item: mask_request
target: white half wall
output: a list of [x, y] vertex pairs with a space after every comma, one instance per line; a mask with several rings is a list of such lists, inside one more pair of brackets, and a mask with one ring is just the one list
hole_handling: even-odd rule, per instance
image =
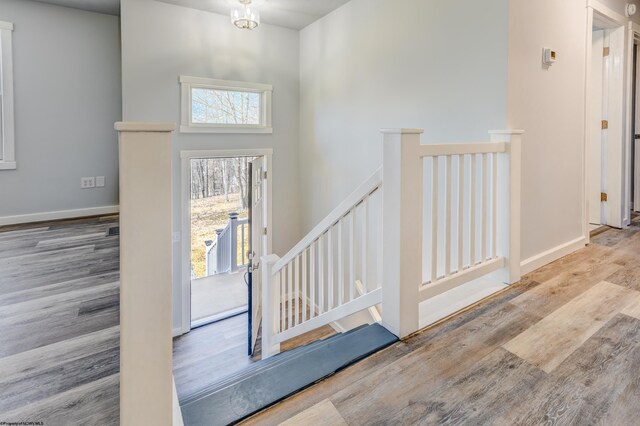
[[300, 32], [301, 113], [300, 138], [301, 231], [307, 231], [380, 166], [382, 161], [382, 128], [424, 128], [423, 143], [433, 143], [489, 140], [488, 130], [504, 128], [506, 124], [507, 72], [507, 0], [401, 0], [353, 0]]
[[[122, 0], [123, 106], [124, 119], [128, 121], [165, 121], [180, 123], [180, 97], [179, 76], [184, 75], [271, 84], [273, 88], [273, 134], [174, 134], [173, 149], [173, 231], [181, 231], [180, 203], [180, 150], [251, 149], [273, 148], [273, 249], [282, 256], [299, 238], [298, 213], [298, 163], [299, 81], [298, 74], [299, 40], [297, 31], [263, 24], [253, 31], [238, 30], [230, 22], [230, 17], [149, 0]], [[180, 294], [181, 285], [180, 242], [173, 245], [174, 313], [181, 299]], [[174, 328], [180, 327], [179, 318], [174, 317]]]
[[[0, 20], [14, 23], [13, 40], [13, 51], [15, 103], [15, 142], [17, 170], [0, 170], [0, 223], [13, 223], [54, 218], [78, 216], [88, 212], [117, 211], [118, 197], [118, 143], [113, 124], [121, 119], [121, 78], [119, 21], [118, 17], [24, 0], [3, 0], [0, 9]], [[106, 186], [102, 188], [80, 189], [80, 178], [86, 176], [106, 176]]]

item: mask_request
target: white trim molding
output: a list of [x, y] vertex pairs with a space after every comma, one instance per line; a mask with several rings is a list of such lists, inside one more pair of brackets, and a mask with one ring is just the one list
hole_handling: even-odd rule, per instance
[[521, 262], [521, 271], [522, 275], [529, 273], [550, 263], [574, 252], [584, 247], [587, 243], [586, 238], [582, 236], [531, 257]]
[[[257, 83], [226, 80], [186, 76], [180, 76], [179, 81], [181, 88], [181, 118], [180, 133], [222, 133], [269, 134], [273, 133], [272, 122], [272, 95], [273, 89], [272, 85]], [[251, 93], [256, 93], [260, 95], [260, 124], [227, 124], [205, 123], [194, 123], [192, 119], [192, 102], [191, 95], [194, 88], [242, 92]]]
[[153, 122], [116, 122], [114, 125], [115, 130], [122, 132], [145, 132], [149, 133], [158, 132], [173, 132], [176, 128], [176, 124], [168, 122], [163, 123]]
[[0, 226], [27, 223], [38, 222], [85, 217], [92, 216], [115, 214], [119, 212], [119, 206], [115, 205], [111, 206], [108, 206], [67, 210], [47, 212], [8, 216], [0, 217]]
[[610, 24], [616, 24], [619, 26], [625, 26], [630, 19], [616, 12], [612, 9], [605, 5], [601, 1], [595, 0], [588, 0], [588, 6], [598, 12], [602, 15], [607, 19], [611, 21]]
[[12, 36], [13, 26], [12, 23], [0, 21], [0, 52], [1, 56], [0, 65], [0, 115], [0, 170], [12, 170], [17, 168], [15, 157], [14, 103], [13, 68]]

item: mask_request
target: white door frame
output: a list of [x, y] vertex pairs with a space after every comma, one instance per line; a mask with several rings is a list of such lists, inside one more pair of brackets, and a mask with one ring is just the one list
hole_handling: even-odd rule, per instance
[[184, 150], [180, 152], [181, 162], [181, 231], [182, 235], [181, 254], [181, 284], [180, 303], [173, 305], [178, 306], [181, 311], [177, 313], [181, 319], [181, 334], [191, 331], [191, 305], [190, 301], [191, 281], [190, 255], [191, 237], [190, 184], [190, 159], [199, 159], [227, 158], [240, 157], [265, 157], [266, 163], [266, 169], [268, 173], [266, 201], [267, 223], [267, 247], [268, 253], [272, 253], [272, 181], [272, 149], [234, 149], [229, 150]]
[[[631, 169], [629, 160], [628, 181], [634, 180], [634, 202], [632, 206], [629, 198], [630, 209], [640, 212], [640, 140], [636, 141], [634, 132], [631, 132], [631, 125], [628, 125], [629, 137], [629, 150], [631, 149], [631, 145], [635, 144], [636, 148], [634, 151], [635, 157], [634, 166], [634, 170]], [[628, 103], [629, 113], [629, 123], [635, 123], [635, 127], [636, 133], [640, 133], [640, 65], [640, 50], [638, 52], [636, 71], [636, 84], [635, 93], [633, 93], [633, 82], [631, 77], [629, 79], [629, 89], [628, 91], [631, 95]], [[637, 43], [640, 49], [640, 25], [630, 21], [629, 28], [630, 48], [629, 53], [630, 57], [629, 76], [633, 74], [633, 54], [634, 42]], [[631, 97], [635, 98], [635, 117], [632, 116], [633, 110], [632, 104], [633, 100]], [[632, 192], [629, 187], [629, 194]]]
[[[592, 103], [591, 99], [592, 95], [591, 69], [592, 55], [592, 34], [594, 19], [608, 23], [612, 28], [621, 27], [628, 28], [630, 20], [624, 16], [614, 11], [596, 0], [587, 0], [586, 50], [585, 77], [585, 109], [584, 114], [585, 120], [584, 127], [583, 166], [583, 201], [582, 205], [583, 213], [583, 222], [582, 227], [584, 237], [587, 243], [590, 241], [589, 218], [589, 211], [588, 207], [589, 197], [589, 191], [588, 178], [589, 174], [587, 153], [591, 142], [591, 134], [589, 126]], [[625, 42], [627, 45], [624, 51], [627, 63], [624, 68], [624, 87], [627, 87], [627, 83], [629, 79], [628, 64], [630, 62], [628, 58], [628, 47], [629, 41], [627, 37]], [[623, 113], [623, 126], [627, 128], [629, 112], [627, 107], [628, 103], [626, 99], [624, 100], [625, 110]], [[629, 185], [623, 185], [623, 190], [622, 199], [625, 200], [630, 194], [628, 190]], [[624, 136], [631, 132], [627, 129], [622, 129]], [[626, 151], [629, 139], [625, 137], [625, 151]], [[625, 158], [625, 163], [630, 163], [629, 158], [623, 154]], [[628, 97], [628, 92], [624, 95]]]

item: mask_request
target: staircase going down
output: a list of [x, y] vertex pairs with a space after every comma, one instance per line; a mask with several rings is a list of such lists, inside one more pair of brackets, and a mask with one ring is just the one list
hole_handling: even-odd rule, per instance
[[180, 404], [185, 425], [224, 425], [236, 422], [291, 395], [344, 368], [396, 342], [398, 338], [378, 323], [362, 326], [347, 332], [337, 334], [264, 360], [216, 384], [210, 388], [184, 399]]

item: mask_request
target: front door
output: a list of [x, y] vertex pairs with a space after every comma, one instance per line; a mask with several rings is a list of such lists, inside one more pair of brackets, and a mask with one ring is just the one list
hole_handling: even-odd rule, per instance
[[264, 157], [258, 157], [250, 163], [249, 173], [250, 177], [250, 188], [249, 197], [250, 239], [251, 243], [249, 261], [249, 305], [248, 309], [249, 321], [249, 336], [248, 343], [250, 356], [254, 353], [260, 327], [262, 313], [261, 308], [262, 287], [260, 265], [261, 258], [266, 252], [266, 235], [265, 231], [266, 221], [265, 202], [264, 197], [266, 193], [265, 162]]

